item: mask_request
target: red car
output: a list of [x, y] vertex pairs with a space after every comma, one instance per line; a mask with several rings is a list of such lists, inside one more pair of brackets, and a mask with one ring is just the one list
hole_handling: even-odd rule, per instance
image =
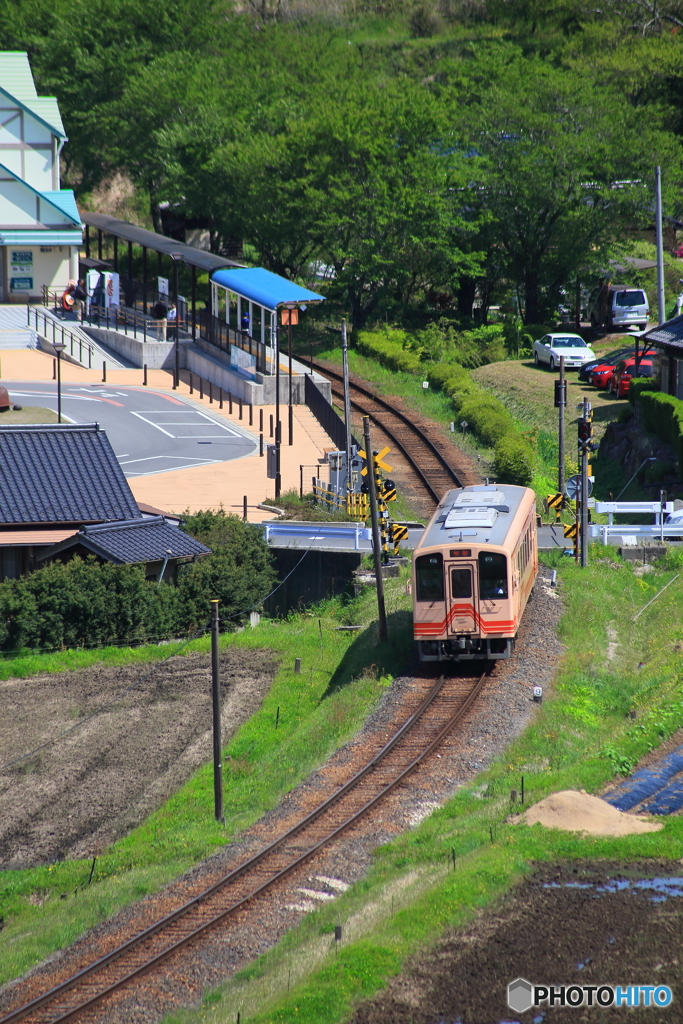
[[596, 365], [591, 372], [590, 379], [590, 383], [595, 387], [601, 389], [605, 389], [609, 388], [615, 368], [615, 364], [605, 363]]
[[628, 395], [630, 382], [637, 374], [637, 377], [652, 377], [653, 369], [652, 361], [648, 359], [641, 360], [636, 375], [636, 363], [635, 358], [630, 358], [626, 360], [621, 360], [616, 366], [612, 375], [609, 386], [609, 390], [619, 398], [626, 398]]

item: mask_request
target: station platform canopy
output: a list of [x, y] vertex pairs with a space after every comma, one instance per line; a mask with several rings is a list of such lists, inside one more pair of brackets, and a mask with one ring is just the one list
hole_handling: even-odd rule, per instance
[[212, 283], [257, 306], [272, 313], [282, 306], [305, 305], [324, 301], [324, 297], [263, 268], [237, 268], [233, 269], [220, 269], [214, 272], [211, 277]]

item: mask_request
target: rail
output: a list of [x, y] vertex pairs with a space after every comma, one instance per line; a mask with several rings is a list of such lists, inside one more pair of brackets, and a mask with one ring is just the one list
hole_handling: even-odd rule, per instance
[[[0, 1024], [14, 1024], [65, 995], [85, 982], [83, 995], [76, 994], [76, 1003], [55, 1007], [56, 1016], [49, 1018], [41, 1013], [41, 1021], [50, 1020], [50, 1024], [64, 1024], [164, 961], [172, 954], [224, 920], [299, 867], [354, 825], [399, 785], [434, 751], [470, 709], [483, 688], [488, 671], [472, 684], [456, 711], [451, 711], [452, 694], [446, 693], [443, 702], [448, 717], [443, 725], [439, 704], [435, 721], [426, 720], [427, 733], [417, 756], [413, 756], [414, 736], [406, 745], [407, 764], [385, 765], [388, 756], [415, 727], [422, 723], [444, 688], [444, 676], [434, 683], [420, 704], [376, 755], [337, 790], [284, 834], [195, 897], [57, 986], [0, 1018]], [[125, 962], [125, 956], [143, 943], [169, 930], [169, 938], [173, 937], [171, 926], [187, 917], [184, 933], [161, 950], [146, 955], [143, 962]], [[218, 912], [197, 923], [206, 904], [229, 884], [246, 876], [247, 891]], [[333, 820], [327, 827], [331, 829], [319, 839], [320, 818], [350, 795], [359, 795], [362, 803], [338, 823]], [[106, 987], [92, 995], [93, 976], [120, 960], [119, 978], [102, 980]], [[310, 846], [301, 852], [301, 832], [315, 824]], [[367, 780], [368, 788], [378, 790], [368, 800], [361, 784]], [[381, 771], [392, 771], [392, 776], [386, 784], [379, 781]], [[285, 843], [296, 838], [297, 842], [288, 853]], [[270, 869], [264, 864], [270, 856], [276, 862]], [[264, 867], [272, 873], [262, 881]], [[448, 690], [460, 681], [450, 679]], [[254, 871], [254, 882], [249, 882], [249, 874]]]
[[[438, 503], [447, 487], [458, 487], [462, 486], [458, 476], [442, 453], [425, 432], [406, 415], [369, 389], [351, 380], [350, 385], [352, 406], [367, 415], [389, 435], [407, 460], [434, 501]], [[376, 411], [357, 399], [359, 395], [370, 400], [378, 406], [382, 412], [388, 414], [398, 420], [407, 430], [403, 437], [398, 436], [387, 423], [385, 419], [379, 420]], [[343, 378], [341, 374], [311, 360], [310, 368], [331, 379], [337, 386], [332, 389], [337, 396], [342, 396]], [[435, 474], [427, 473], [424, 463], [425, 454], [436, 461], [442, 473]], [[422, 448], [421, 452], [411, 451], [410, 440], [417, 439]], [[339, 423], [343, 425], [340, 419], [336, 417]], [[345, 448], [345, 440], [341, 447]]]
[[[65, 348], [69, 347], [70, 355], [76, 359], [75, 348], [78, 347], [78, 361], [84, 365], [83, 351], [86, 350], [88, 361], [88, 368], [92, 368], [92, 362], [94, 347], [80, 336], [73, 333], [65, 323], [57, 323], [54, 317], [50, 317], [43, 311], [27, 304], [27, 325], [31, 328], [33, 319], [36, 332], [42, 335], [48, 342], [53, 344], [59, 337]], [[39, 322], [42, 317], [43, 329], [41, 333]], [[66, 338], [70, 339], [68, 347]]]

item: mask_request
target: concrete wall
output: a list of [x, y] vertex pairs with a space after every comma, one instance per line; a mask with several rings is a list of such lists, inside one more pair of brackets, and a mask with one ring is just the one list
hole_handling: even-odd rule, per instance
[[[42, 285], [46, 286], [52, 291], [63, 292], [67, 286], [73, 270], [72, 250], [76, 247], [66, 246], [44, 246], [15, 244], [15, 245], [1, 247], [0, 264], [3, 268], [3, 301], [21, 303], [25, 303], [28, 298], [42, 298]], [[34, 286], [29, 290], [12, 290], [11, 285], [12, 278], [31, 278]], [[31, 254], [32, 262], [27, 264], [12, 263], [12, 254], [18, 252]]]
[[[161, 368], [173, 371], [175, 364], [175, 343], [150, 341], [144, 342], [139, 336], [136, 340], [130, 332], [127, 336], [123, 332], [87, 326], [83, 324], [81, 329], [95, 340], [105, 345], [114, 352], [122, 356], [139, 368], [147, 364], [148, 369], [156, 369]], [[181, 368], [185, 368], [187, 364], [187, 350], [192, 347], [192, 341], [180, 339], [179, 363]]]

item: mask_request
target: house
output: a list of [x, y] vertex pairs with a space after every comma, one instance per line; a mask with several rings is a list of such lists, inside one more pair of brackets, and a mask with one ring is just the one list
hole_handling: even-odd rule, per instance
[[79, 555], [93, 554], [103, 562], [144, 565], [148, 578], [174, 580], [178, 564], [208, 554], [210, 550], [160, 515], [143, 514], [138, 506], [107, 437], [97, 424], [40, 425], [0, 425], [0, 581], [25, 575], [54, 558], [64, 561]]
[[23, 52], [0, 52], [0, 302], [15, 302], [41, 298], [43, 286], [62, 292], [70, 280], [78, 277], [79, 248], [82, 240], [81, 220], [72, 190], [60, 188], [60, 153], [67, 140], [55, 97], [38, 97], [27, 55]]
[[674, 318], [646, 332], [643, 336], [643, 344], [654, 348], [657, 353], [654, 363], [654, 372], [661, 391], [683, 400], [683, 315]]

